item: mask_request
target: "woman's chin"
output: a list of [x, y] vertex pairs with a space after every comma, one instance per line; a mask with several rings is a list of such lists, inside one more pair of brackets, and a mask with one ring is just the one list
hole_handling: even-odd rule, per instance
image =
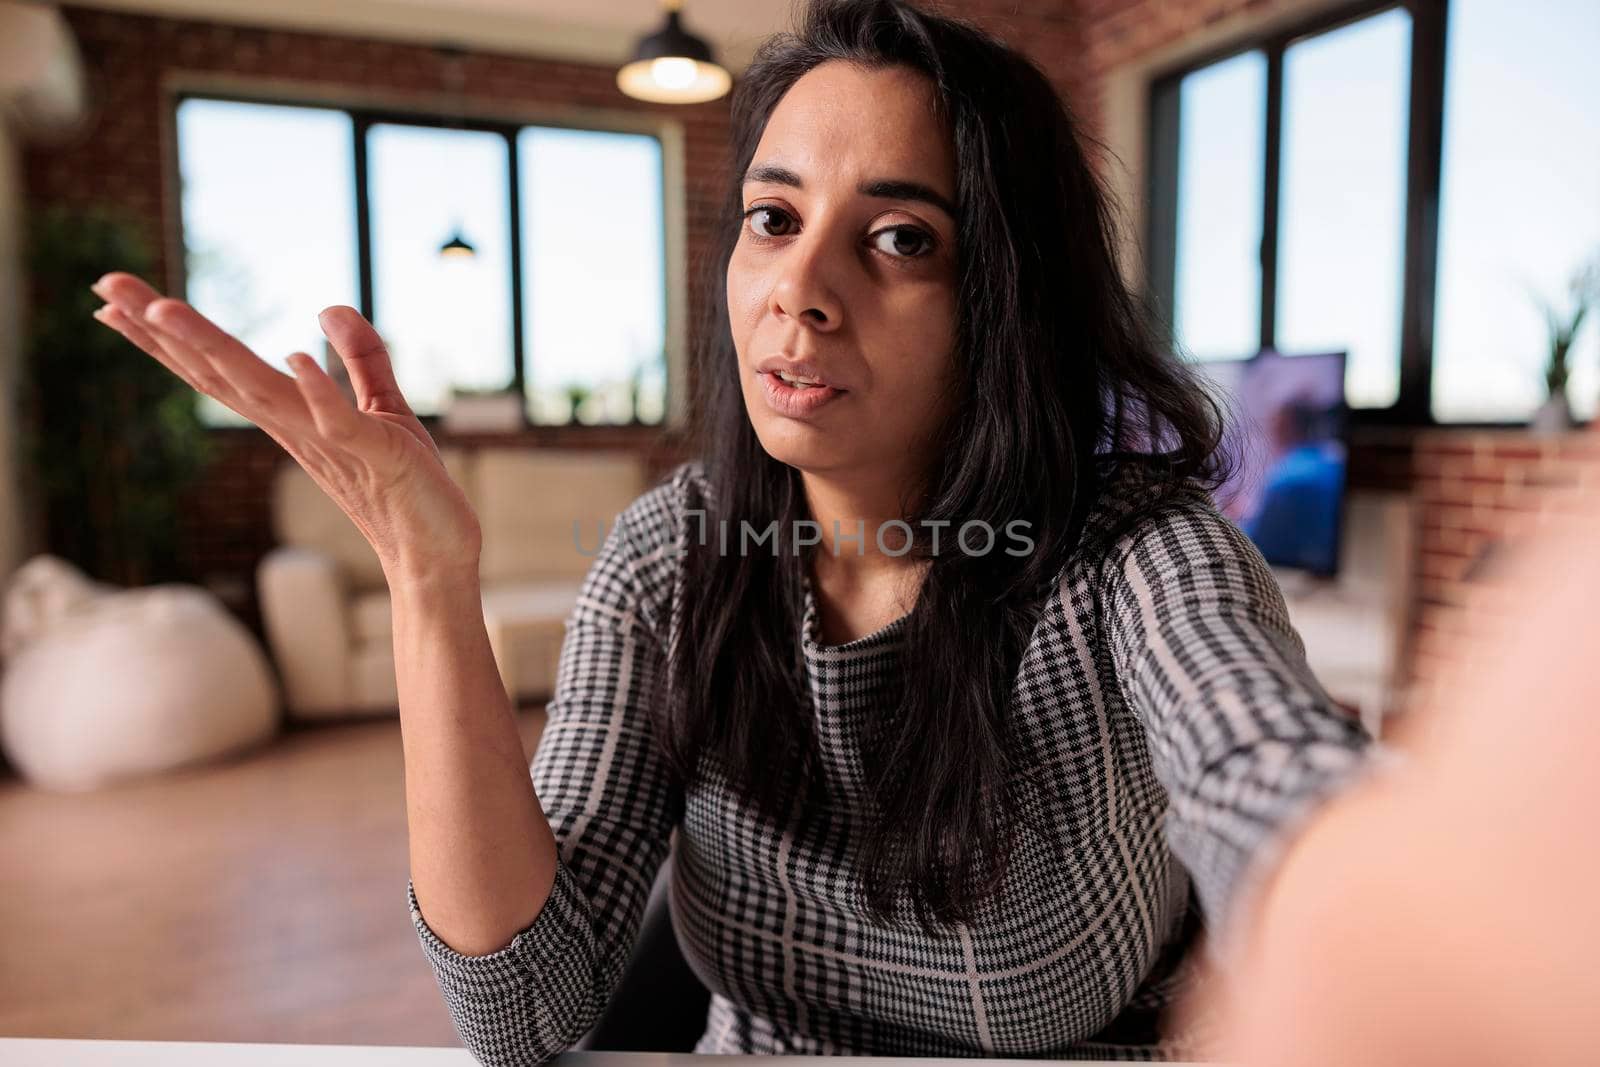
[[754, 423], [758, 439], [766, 453], [777, 461], [803, 471], [820, 471], [834, 468], [847, 463], [846, 446], [835, 434], [824, 433], [816, 426], [785, 418], [757, 419]]

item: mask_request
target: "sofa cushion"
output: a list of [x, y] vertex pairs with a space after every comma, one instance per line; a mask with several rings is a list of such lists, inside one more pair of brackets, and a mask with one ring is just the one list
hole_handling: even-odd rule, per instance
[[582, 578], [553, 579], [500, 583], [485, 586], [482, 597], [486, 619], [497, 619], [522, 622], [543, 619], [562, 623], [572, 611], [582, 584]]
[[599, 549], [599, 526], [609, 533], [615, 518], [646, 489], [643, 463], [636, 454], [627, 452], [484, 448], [474, 458], [472, 497], [484, 535], [480, 571], [486, 587], [508, 582], [553, 578], [582, 579]]
[[[486, 620], [503, 620], [518, 623], [546, 620], [563, 623], [574, 606], [582, 579], [548, 579], [485, 585], [481, 595]], [[392, 638], [392, 609], [387, 590], [372, 590], [354, 594], [349, 601], [351, 629], [358, 643], [385, 642]]]

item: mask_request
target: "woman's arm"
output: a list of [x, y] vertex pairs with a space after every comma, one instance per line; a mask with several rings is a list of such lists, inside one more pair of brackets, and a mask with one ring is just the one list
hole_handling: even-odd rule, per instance
[[532, 785], [511, 705], [491, 652], [484, 621], [479, 578], [475, 566], [469, 571], [390, 576], [394, 647], [404, 759], [411, 874], [416, 898], [440, 940], [463, 954], [484, 954], [501, 947], [538, 917], [555, 879], [557, 846]]
[[[382, 563], [391, 593], [413, 877], [407, 892], [414, 920], [463, 1038], [484, 1063], [535, 1063], [561, 1050], [581, 1036], [611, 991], [628, 953], [674, 817], [669, 788], [644, 728], [644, 710], [654, 698], [659, 658], [634, 566], [638, 556], [616, 525], [585, 586], [569, 625], [549, 727], [530, 783], [515, 722], [488, 645], [478, 580], [481, 529], [465, 495], [449, 476], [436, 444], [401, 395], [383, 340], [355, 310], [341, 307], [326, 309], [319, 321], [347, 370], [356, 395], [353, 406], [319, 365], [301, 352], [290, 356], [294, 377], [281, 373], [185, 303], [165, 298], [139, 279], [118, 271], [92, 287], [107, 303], [95, 316], [195, 388], [240, 413], [277, 440], [364, 534]], [[657, 534], [667, 516], [665, 486], [628, 509]]]
[[1193, 491], [1158, 506], [1114, 547], [1108, 572], [1106, 626], [1118, 678], [1127, 700], [1146, 728], [1155, 775], [1169, 794], [1168, 843], [1193, 879], [1222, 956], [1227, 958], [1235, 921], [1299, 824], [1364, 770], [1369, 738], [1355, 720], [1341, 713], [1310, 670], [1278, 586], [1260, 552], [1204, 495]]
[[[484, 634], [480, 606], [436, 589], [427, 604], [455, 604], [455, 613], [477, 612], [475, 625], [423, 612], [396, 629], [396, 656], [418, 721], [443, 724], [441, 736], [413, 735], [405, 722], [413, 868], [408, 898], [418, 935], [464, 1044], [485, 1064], [536, 1064], [570, 1048], [593, 1025], [614, 990], [635, 942], [650, 890], [681, 812], [681, 799], [653, 740], [647, 713], [664, 677], [661, 611], [671, 574], [660, 545], [675, 532], [668, 502], [678, 486], [671, 483], [646, 493], [617, 520], [586, 578], [567, 624], [554, 695], [530, 776]], [[535, 819], [540, 836], [532, 849], [518, 843]], [[453, 646], [445, 631], [470, 635]]]
[[1309, 1067], [1350, 1064], [1589, 1064], [1599, 1059], [1600, 911], [1593, 904], [1600, 878], [1600, 839], [1593, 822], [1600, 809], [1600, 702], [1595, 695], [1600, 638], [1600, 433], [1571, 472], [1573, 488], [1545, 491], [1543, 524], [1530, 542], [1513, 545], [1471, 595], [1450, 661], [1453, 673], [1435, 703], [1409, 712], [1405, 762], [1327, 807], [1290, 848], [1252, 918], [1251, 944], [1225, 1003], [1231, 1020], [1226, 1058], [1244, 1064]]

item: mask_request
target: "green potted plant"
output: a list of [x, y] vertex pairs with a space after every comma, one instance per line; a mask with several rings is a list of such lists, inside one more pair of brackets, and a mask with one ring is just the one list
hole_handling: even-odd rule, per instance
[[565, 386], [565, 392], [569, 400], [571, 413], [570, 420], [573, 424], [578, 424], [580, 412], [592, 393], [589, 387], [575, 382]]
[[1589, 313], [1600, 300], [1600, 254], [1573, 275], [1568, 287], [1569, 301], [1560, 306], [1535, 293], [1534, 298], [1546, 320], [1549, 340], [1549, 348], [1544, 370], [1547, 398], [1532, 418], [1535, 431], [1549, 433], [1559, 432], [1572, 427], [1573, 421], [1567, 389], [1571, 371], [1569, 356], [1575, 339]]
[[38, 212], [31, 221], [27, 257], [32, 296], [20, 393], [21, 445], [41, 511], [42, 535], [48, 549], [103, 581], [129, 586], [187, 578], [179, 561], [178, 522], [183, 492], [204, 470], [215, 448], [195, 409], [198, 394], [169, 370], [91, 317], [101, 302], [88, 287], [110, 269], [123, 269], [149, 276], [154, 261], [137, 227], [104, 211], [52, 209]]

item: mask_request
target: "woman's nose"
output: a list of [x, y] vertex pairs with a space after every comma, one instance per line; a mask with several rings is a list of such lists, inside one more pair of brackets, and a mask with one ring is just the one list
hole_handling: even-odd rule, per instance
[[813, 231], [788, 246], [782, 258], [776, 283], [772, 290], [771, 311], [779, 317], [791, 317], [816, 329], [830, 331], [839, 328], [843, 311], [835, 276], [837, 266], [831, 261], [841, 253], [828, 247], [826, 235]]

